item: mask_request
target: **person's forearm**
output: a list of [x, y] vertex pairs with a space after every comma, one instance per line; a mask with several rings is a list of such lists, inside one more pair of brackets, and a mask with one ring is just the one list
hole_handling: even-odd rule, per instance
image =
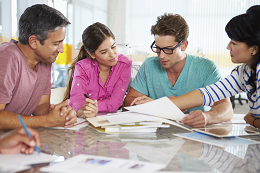
[[50, 109], [50, 104], [49, 103], [46, 103], [42, 104], [36, 107], [36, 108], [33, 113], [33, 115], [38, 115], [36, 116], [40, 115], [44, 115], [49, 113]]
[[205, 112], [206, 116], [207, 116], [208, 122], [207, 124], [213, 124], [228, 121], [232, 119], [233, 115], [233, 109], [231, 104], [229, 98], [225, 98], [227, 99], [224, 99], [214, 103], [214, 105], [212, 106], [210, 111]]
[[253, 121], [254, 121], [254, 127], [259, 128], [260, 128], [260, 119], [256, 119], [255, 121], [255, 119], [252, 121], [252, 125], [253, 125]]
[[247, 124], [249, 124], [257, 128], [260, 128], [260, 118], [255, 118], [254, 115], [253, 117], [251, 113], [248, 113], [244, 118]]
[[127, 95], [124, 100], [122, 105], [122, 109], [124, 109], [124, 107], [126, 107], [130, 106], [130, 105], [136, 97], [130, 96]]
[[180, 110], [184, 110], [200, 106], [202, 106], [204, 101], [203, 98], [203, 96], [201, 92], [197, 89], [185, 94], [178, 97], [172, 98], [171, 100]]
[[[12, 129], [20, 127], [22, 127], [22, 125], [19, 120], [17, 116], [19, 114], [15, 113], [6, 111], [0, 111], [0, 129]], [[23, 120], [26, 125], [26, 126], [34, 128], [46, 127], [51, 126], [51, 122], [50, 124], [48, 121], [47, 115], [35, 116], [31, 116], [21, 115], [21, 116]]]

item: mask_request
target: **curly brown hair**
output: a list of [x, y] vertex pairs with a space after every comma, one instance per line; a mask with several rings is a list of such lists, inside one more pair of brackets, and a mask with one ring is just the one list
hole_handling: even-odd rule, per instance
[[152, 25], [151, 30], [151, 34], [156, 35], [170, 35], [175, 36], [175, 41], [178, 42], [182, 41], [183, 40], [187, 40], [189, 33], [189, 29], [188, 25], [183, 17], [178, 14], [164, 13], [166, 14], [157, 17], [157, 21], [155, 25]]

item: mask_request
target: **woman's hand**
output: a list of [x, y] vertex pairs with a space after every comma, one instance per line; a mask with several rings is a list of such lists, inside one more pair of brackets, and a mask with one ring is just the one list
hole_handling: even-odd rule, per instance
[[87, 118], [95, 117], [97, 115], [98, 111], [98, 109], [97, 100], [94, 100], [94, 101], [88, 98], [85, 99], [86, 102], [83, 107], [82, 113], [82, 117]]

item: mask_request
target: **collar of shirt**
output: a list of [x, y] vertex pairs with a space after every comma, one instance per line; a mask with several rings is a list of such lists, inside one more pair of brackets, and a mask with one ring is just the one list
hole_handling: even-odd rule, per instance
[[[96, 59], [92, 59], [91, 57], [91, 65], [96, 68], [94, 69], [97, 69], [97, 74], [100, 74], [100, 71], [97, 60]], [[111, 68], [109, 76], [111, 76], [115, 67], [116, 66], [112, 66], [112, 68]]]

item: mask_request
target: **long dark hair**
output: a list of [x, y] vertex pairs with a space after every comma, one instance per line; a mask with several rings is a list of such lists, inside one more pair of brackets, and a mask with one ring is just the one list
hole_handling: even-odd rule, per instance
[[252, 72], [250, 78], [249, 76], [248, 82], [253, 88], [252, 90], [247, 93], [248, 99], [252, 101], [251, 98], [253, 94], [256, 90], [256, 85], [254, 80], [256, 76], [256, 68], [260, 61], [260, 55], [259, 51], [260, 45], [260, 20], [259, 22], [260, 16], [260, 5], [256, 5], [251, 7], [247, 10], [245, 14], [242, 14], [235, 17], [231, 19], [228, 23], [225, 28], [226, 32], [230, 38], [240, 42], [244, 42], [248, 47], [251, 47], [255, 45], [258, 46], [258, 51], [255, 55], [255, 57], [254, 61], [251, 65]]
[[73, 79], [72, 75], [73, 75], [75, 68], [75, 64], [79, 61], [86, 58], [88, 58], [91, 56], [86, 52], [88, 51], [92, 54], [96, 53], [95, 52], [101, 44], [107, 37], [112, 37], [114, 40], [115, 38], [112, 32], [108, 27], [101, 23], [97, 22], [87, 27], [84, 31], [82, 35], [82, 40], [83, 44], [81, 47], [78, 55], [74, 60], [68, 70], [68, 72], [69, 74], [71, 70], [71, 72], [69, 80], [66, 91], [64, 95], [64, 99], [63, 100], [69, 99], [70, 97], [70, 92]]

